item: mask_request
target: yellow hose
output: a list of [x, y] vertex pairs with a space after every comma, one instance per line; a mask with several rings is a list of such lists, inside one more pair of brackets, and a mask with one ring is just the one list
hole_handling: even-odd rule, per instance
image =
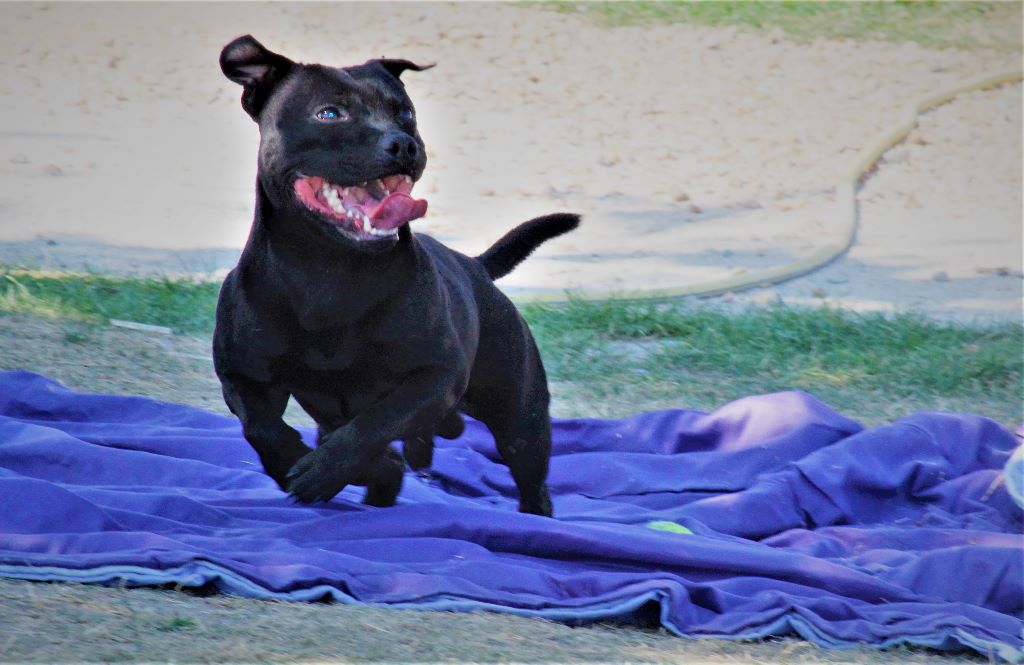
[[669, 299], [687, 296], [705, 297], [774, 285], [813, 272], [844, 254], [853, 244], [856, 234], [858, 219], [856, 200], [857, 185], [862, 175], [873, 167], [883, 153], [908, 135], [916, 125], [918, 116], [965, 93], [1020, 81], [1024, 75], [1020, 68], [972, 78], [948, 89], [923, 98], [905, 108], [898, 123], [880, 134], [859, 151], [836, 186], [837, 203], [841, 211], [837, 229], [840, 239], [822, 246], [809, 255], [792, 262], [739, 275], [676, 287], [629, 291], [570, 290], [568, 294], [537, 290], [518, 291], [511, 295], [513, 300], [521, 303], [538, 302], [564, 302], [570, 297], [588, 301]]

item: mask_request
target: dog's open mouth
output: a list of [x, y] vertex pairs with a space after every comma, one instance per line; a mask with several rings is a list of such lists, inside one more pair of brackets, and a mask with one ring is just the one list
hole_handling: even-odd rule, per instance
[[294, 187], [297, 196], [308, 208], [322, 215], [340, 231], [350, 238], [361, 241], [379, 239], [397, 235], [399, 227], [426, 214], [427, 200], [411, 198], [410, 193], [413, 186], [413, 180], [407, 175], [391, 175], [356, 185], [346, 186], [334, 184], [321, 177], [301, 177], [296, 180]]

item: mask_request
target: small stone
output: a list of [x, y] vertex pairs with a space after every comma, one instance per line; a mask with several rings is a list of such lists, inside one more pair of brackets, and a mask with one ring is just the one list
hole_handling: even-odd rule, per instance
[[703, 44], [705, 48], [710, 49], [717, 49], [721, 47], [722, 41], [721, 37], [716, 34], [710, 34], [703, 40]]
[[688, 194], [684, 192], [680, 192], [674, 196], [674, 201], [679, 202], [685, 202], [691, 200]]
[[495, 191], [490, 188], [484, 188], [480, 190], [480, 195], [486, 197], [491, 197], [495, 196]]
[[927, 142], [922, 135], [918, 130], [913, 130], [907, 137], [906, 142], [910, 144], [919, 145], [927, 145]]
[[907, 194], [904, 200], [904, 208], [921, 208], [921, 204], [917, 198], [912, 194]]
[[698, 206], [695, 204], [691, 203], [688, 207], [689, 211], [695, 214], [699, 214], [702, 213], [702, 209]]
[[710, 49], [717, 49], [727, 42], [733, 41], [737, 35], [739, 29], [734, 26], [727, 26], [729, 27], [714, 29], [715, 31], [705, 37], [703, 41], [704, 47]]
[[60, 167], [54, 164], [48, 164], [43, 167], [43, 171], [46, 175], [53, 176], [61, 176], [65, 173]]
[[976, 268], [976, 272], [980, 274], [992, 274], [1001, 277], [1011, 277], [1024, 278], [1024, 272], [1010, 269], [1008, 266], [1000, 266], [996, 267], [980, 267]]
[[25, 164], [29, 162], [28, 158], [25, 154], [21, 153], [17, 153], [11, 157], [9, 161], [14, 164]]
[[816, 298], [822, 299], [826, 298], [827, 294], [826, 294], [825, 290], [820, 287], [816, 287], [812, 292], [812, 296]]
[[772, 288], [768, 288], [755, 294], [752, 299], [756, 303], [760, 305], [768, 305], [781, 303], [782, 299], [776, 289]]
[[932, 275], [932, 280], [938, 282], [950, 282], [950, 277], [946, 271], [939, 271]]

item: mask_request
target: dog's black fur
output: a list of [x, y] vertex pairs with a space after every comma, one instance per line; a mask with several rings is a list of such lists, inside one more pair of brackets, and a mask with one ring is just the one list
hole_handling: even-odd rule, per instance
[[[542, 217], [518, 226], [478, 258], [467, 257], [426, 236], [412, 234], [406, 223], [382, 237], [358, 240], [298, 199], [298, 180], [313, 175], [342, 187], [400, 174], [418, 180], [425, 167], [425, 149], [416, 129], [413, 107], [399, 78], [403, 71], [426, 69], [406, 60], [372, 60], [358, 67], [340, 68], [295, 63], [246, 36], [227, 44], [220, 57], [223, 72], [243, 87], [242, 107], [259, 125], [261, 137], [254, 224], [238, 264], [226, 278], [219, 299], [213, 349], [225, 399], [270, 476], [300, 502], [327, 501], [349, 484], [366, 485], [365, 504], [392, 506], [401, 487], [404, 464], [389, 442], [401, 439], [411, 468], [430, 465], [434, 434], [455, 439], [463, 430], [462, 411], [487, 424], [520, 492], [519, 511], [551, 516], [552, 508], [546, 485], [550, 448], [549, 396], [543, 364], [525, 321], [492, 281], [508, 272], [543, 241], [576, 228], [579, 218], [565, 213]], [[311, 450], [282, 418], [289, 397], [294, 397], [319, 425], [318, 448]]]

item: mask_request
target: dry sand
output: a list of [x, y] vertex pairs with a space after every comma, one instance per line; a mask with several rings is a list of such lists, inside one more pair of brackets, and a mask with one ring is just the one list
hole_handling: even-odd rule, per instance
[[[601, 28], [578, 16], [498, 4], [245, 4], [0, 4], [0, 107], [0, 261], [121, 272], [221, 272], [233, 264], [250, 222], [258, 131], [238, 105], [239, 90], [216, 67], [220, 47], [238, 34], [252, 33], [270, 48], [299, 60], [351, 65], [382, 55], [439, 63], [432, 71], [405, 75], [429, 151], [428, 171], [416, 189], [432, 206], [416, 227], [467, 253], [479, 252], [515, 223], [535, 214], [569, 209], [586, 215], [582, 229], [547, 246], [501, 284], [510, 292], [537, 287], [557, 293], [579, 286], [623, 291], [672, 287], [733, 275], [804, 256], [833, 235], [837, 217], [831, 189], [852, 154], [893, 122], [907, 102], [973, 75], [1018, 64], [1012, 54], [927, 50], [915, 45], [821, 40], [802, 46], [780, 34], [686, 25]], [[1021, 318], [1021, 89], [1019, 84], [968, 96], [926, 115], [914, 140], [889, 152], [860, 193], [861, 231], [850, 255], [826, 270], [774, 289], [721, 299], [728, 306], [751, 301], [832, 302], [860, 309], [915, 309], [946, 318]]]

